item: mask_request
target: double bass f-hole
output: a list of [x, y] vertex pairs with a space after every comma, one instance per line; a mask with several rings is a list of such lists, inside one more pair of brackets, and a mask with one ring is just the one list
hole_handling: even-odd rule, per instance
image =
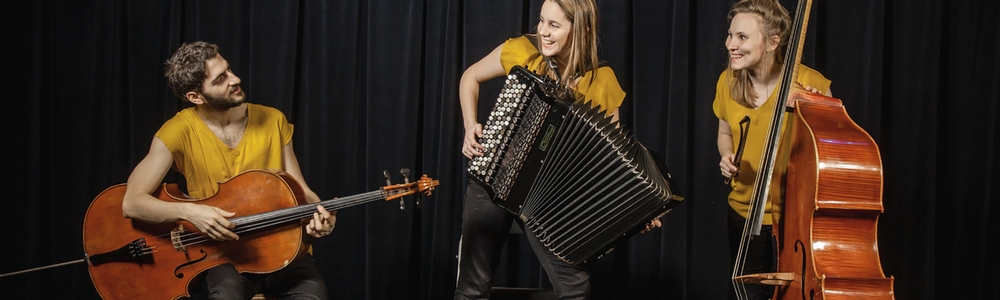
[[[806, 248], [805, 243], [801, 240], [795, 240], [794, 247], [794, 252], [798, 254], [801, 259], [801, 266], [798, 274], [806, 274], [808, 265]], [[806, 296], [806, 288], [804, 284], [800, 289], [800, 299], [808, 299], [812, 299], [815, 291], [810, 291], [810, 297], [808, 298]]]
[[729, 185], [735, 177], [739, 174], [741, 165], [743, 152], [744, 150], [751, 119], [747, 114], [741, 120], [739, 123], [740, 129], [740, 139], [734, 158], [732, 162], [737, 166], [737, 171], [730, 177], [725, 179], [724, 184]]

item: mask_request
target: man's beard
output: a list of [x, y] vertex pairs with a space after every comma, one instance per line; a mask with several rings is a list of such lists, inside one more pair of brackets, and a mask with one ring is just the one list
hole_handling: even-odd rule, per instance
[[203, 93], [202, 95], [205, 100], [205, 104], [212, 108], [216, 110], [226, 110], [237, 107], [245, 102], [246, 98], [245, 93], [241, 90], [239, 95], [242, 96], [242, 99], [237, 100], [233, 98], [231, 93], [226, 94], [229, 97], [216, 97]]

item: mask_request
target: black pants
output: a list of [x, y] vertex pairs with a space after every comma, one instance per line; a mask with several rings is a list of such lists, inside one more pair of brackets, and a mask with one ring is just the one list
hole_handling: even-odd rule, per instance
[[[492, 287], [494, 274], [502, 247], [506, 240], [513, 221], [513, 215], [493, 203], [484, 188], [476, 182], [470, 180], [465, 199], [462, 220], [462, 235], [460, 243], [458, 276], [454, 300], [473, 299], [488, 299]], [[584, 267], [572, 265], [563, 261], [542, 245], [530, 231], [518, 222], [524, 231], [529, 244], [535, 253], [560, 299], [588, 299], [590, 293], [589, 274]]]
[[[743, 274], [751, 274], [769, 272], [774, 272], [776, 269], [776, 242], [772, 234], [772, 226], [768, 225], [764, 225], [761, 229], [760, 235], [753, 237], [750, 241], [748, 249], [745, 255], [745, 266]], [[728, 219], [728, 227], [731, 262], [730, 267], [735, 266], [738, 251], [740, 247], [740, 243], [746, 219], [733, 210], [729, 208]], [[746, 299], [754, 300], [771, 298], [774, 289], [773, 286], [754, 284], [742, 284], [738, 286], [734, 285], [730, 285], [729, 299], [736, 299], [736, 290], [737, 288], [746, 293]]]
[[230, 264], [221, 265], [206, 270], [200, 289], [193, 293], [192, 299], [225, 299], [242, 300], [251, 299], [256, 293], [263, 293], [268, 296], [283, 299], [323, 300], [328, 299], [328, 295], [325, 284], [319, 272], [311, 255], [307, 254], [301, 256], [287, 266], [275, 272], [266, 274], [241, 274]]

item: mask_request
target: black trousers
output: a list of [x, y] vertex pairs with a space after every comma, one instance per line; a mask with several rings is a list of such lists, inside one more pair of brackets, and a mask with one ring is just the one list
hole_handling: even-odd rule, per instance
[[[743, 274], [752, 274], [776, 271], [776, 242], [772, 234], [772, 225], [763, 225], [760, 234], [751, 239], [745, 257], [745, 266]], [[730, 267], [735, 266], [738, 252], [746, 219], [733, 210], [729, 208], [728, 219], [728, 230], [731, 261]], [[738, 289], [748, 297], [742, 299], [758, 300], [771, 298], [774, 288], [768, 285], [750, 284], [731, 285], [730, 288], [729, 299], [738, 299], [736, 295]]]
[[[471, 179], [467, 189], [463, 210], [462, 223], [462, 233], [459, 252], [459, 269], [454, 299], [488, 299], [492, 288], [494, 272], [499, 260], [499, 255], [509, 233], [510, 228], [514, 219], [513, 215], [493, 203], [482, 186]], [[588, 299], [590, 292], [589, 273], [584, 267], [572, 265], [563, 261], [542, 245], [534, 235], [518, 221], [532, 249], [546, 273], [560, 299]]]
[[230, 263], [207, 269], [199, 289], [193, 293], [192, 299], [225, 299], [242, 300], [251, 299], [256, 293], [262, 293], [270, 297], [282, 299], [323, 300], [328, 299], [328, 291], [311, 255], [307, 254], [301, 256], [284, 268], [275, 272], [266, 274], [240, 274]]

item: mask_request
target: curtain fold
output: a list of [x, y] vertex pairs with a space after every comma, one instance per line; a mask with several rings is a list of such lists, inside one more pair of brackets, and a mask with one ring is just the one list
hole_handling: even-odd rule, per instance
[[[132, 168], [144, 157], [160, 124], [188, 105], [171, 94], [163, 77], [163, 63], [181, 43], [202, 40], [218, 44], [252, 102], [277, 107], [295, 124], [294, 145], [308, 185], [325, 199], [370, 191], [386, 184], [385, 170], [394, 184], [402, 182], [401, 168], [411, 169], [410, 181], [426, 174], [442, 183], [430, 197], [407, 197], [403, 211], [398, 200], [341, 210], [334, 233], [314, 242], [314, 254], [334, 299], [449, 299], [454, 289], [466, 163], [459, 150], [464, 132], [458, 98], [458, 83], [463, 71], [510, 37], [533, 31], [542, 1], [380, 0], [338, 1], [98, 1], [44, 0], [1, 4], [5, 49], [5, 87], [12, 126], [6, 130], [8, 165], [6, 213], [0, 235], [9, 256], [0, 263], [0, 274], [83, 258], [81, 226], [91, 200], [106, 187], [125, 182]], [[878, 246], [885, 275], [894, 277], [898, 299], [943, 299], [959, 288], [981, 300], [1000, 280], [988, 275], [999, 259], [989, 253], [999, 236], [996, 180], [1000, 177], [1000, 106], [1000, 33], [1000, 3], [988, 0], [919, 0], [911, 1], [815, 1], [802, 61], [831, 79], [834, 97], [842, 99], [851, 118], [875, 138], [883, 157], [885, 211], [879, 219]], [[726, 66], [727, 0], [600, 1], [600, 55], [612, 66], [627, 95], [620, 112], [623, 126], [665, 163], [685, 201], [662, 219], [665, 227], [634, 237], [591, 267], [594, 299], [723, 299], [729, 284], [725, 189], [718, 171], [717, 122], [711, 108], [716, 80]], [[10, 298], [97, 299], [85, 263], [0, 278]], [[550, 285], [519, 236], [512, 235], [497, 277], [496, 286], [545, 287]], [[488, 113], [502, 82], [495, 80], [482, 85], [478, 112]], [[171, 172], [164, 182], [182, 180]], [[794, 0], [779, 0], [793, 11]]]

